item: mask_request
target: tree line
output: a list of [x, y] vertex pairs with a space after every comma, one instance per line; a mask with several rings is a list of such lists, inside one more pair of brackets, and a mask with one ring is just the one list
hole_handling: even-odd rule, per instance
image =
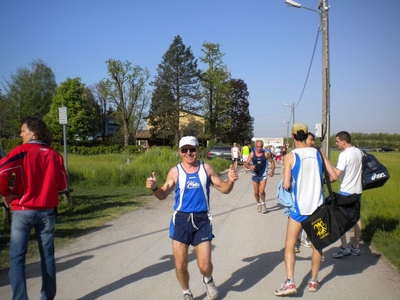
[[[98, 136], [103, 143], [115, 143], [125, 146], [135, 144], [135, 137], [138, 132], [150, 126], [151, 139], [155, 142], [172, 146], [177, 144], [182, 135], [194, 135], [203, 140], [210, 140], [216, 143], [230, 143], [237, 142], [243, 144], [250, 141], [253, 136], [253, 127], [254, 121], [249, 112], [249, 94], [246, 83], [241, 79], [233, 79], [222, 59], [224, 55], [220, 50], [220, 44], [204, 42], [201, 50], [204, 55], [198, 58], [205, 68], [200, 69], [190, 47], [186, 47], [178, 34], [163, 56], [153, 80], [150, 81], [151, 74], [147, 68], [135, 65], [128, 61], [109, 59], [105, 62], [107, 67], [107, 77], [88, 87], [79, 77], [69, 78], [57, 85], [53, 71], [46, 63], [39, 59], [33, 61], [28, 68], [18, 68], [16, 74], [11, 75], [9, 79], [4, 79], [0, 93], [0, 138], [19, 137], [20, 127], [20, 120], [29, 115], [42, 117], [47, 123], [53, 135], [53, 141], [62, 142], [63, 134], [62, 127], [59, 123], [59, 107], [67, 107], [68, 114], [67, 139], [69, 145], [74, 145], [84, 142], [89, 142]], [[107, 123], [111, 118], [122, 127], [112, 137], [106, 134]], [[192, 119], [183, 127], [180, 122], [182, 118], [189, 118], [193, 115], [198, 115], [204, 119], [204, 123]]]
[[[368, 133], [350, 132], [351, 136], [351, 141], [352, 145], [357, 146], [361, 148], [370, 148], [376, 150], [382, 147], [388, 147], [393, 148], [400, 151], [400, 134], [376, 133]], [[336, 148], [335, 139], [335, 134], [330, 137], [330, 148]], [[315, 144], [316, 147], [321, 147], [322, 145], [321, 141], [316, 137]]]

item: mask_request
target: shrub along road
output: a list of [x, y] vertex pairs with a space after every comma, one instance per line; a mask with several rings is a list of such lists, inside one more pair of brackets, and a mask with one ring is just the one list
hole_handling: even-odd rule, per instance
[[[182, 294], [175, 276], [171, 244], [168, 234], [169, 221], [172, 211], [173, 200], [171, 195], [166, 201], [151, 200], [148, 206], [127, 214], [79, 238], [68, 246], [56, 252], [58, 293], [56, 298], [61, 300], [78, 299], [181, 299]], [[223, 196], [213, 188], [211, 194], [211, 208], [215, 238], [213, 244], [214, 278], [220, 292], [220, 299], [275, 299], [274, 290], [278, 288], [285, 278], [283, 258], [284, 242], [287, 220], [276, 198], [276, 187], [282, 175], [282, 166], [278, 164], [275, 177], [269, 178], [267, 186], [267, 202], [268, 213], [264, 214], [256, 212], [250, 173], [240, 172], [240, 177], [231, 193]], [[302, 248], [297, 257], [295, 272], [295, 280], [298, 290], [297, 297], [314, 299], [399, 299], [400, 291], [400, 279], [399, 272], [367, 244], [361, 244], [361, 257], [352, 256], [336, 259], [330, 257], [340, 242], [327, 248], [323, 251], [325, 256], [319, 276], [321, 287], [317, 293], [310, 293], [307, 289], [307, 281], [310, 276], [310, 256], [312, 249]], [[190, 248], [190, 258], [189, 269], [191, 277], [191, 288], [196, 300], [206, 298], [201, 276], [197, 268], [193, 248]], [[39, 262], [27, 265], [27, 277], [29, 297], [34, 300], [39, 298], [41, 283]], [[6, 273], [2, 273], [0, 279], [0, 294], [2, 299], [11, 299], [11, 291]]]

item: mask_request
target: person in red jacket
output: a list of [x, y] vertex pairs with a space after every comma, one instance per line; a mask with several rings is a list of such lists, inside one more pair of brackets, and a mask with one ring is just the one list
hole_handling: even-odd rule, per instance
[[[68, 187], [67, 175], [62, 156], [55, 150], [49, 146], [51, 139], [51, 135], [45, 123], [37, 117], [28, 117], [22, 121], [21, 136], [23, 144], [16, 147], [5, 157], [0, 160], [0, 195], [2, 195], [5, 206], [12, 209], [12, 216], [10, 246], [10, 264], [9, 277], [13, 293], [13, 299], [28, 299], [26, 288], [25, 267], [25, 260], [31, 229], [34, 228], [37, 236], [41, 260], [42, 280], [41, 299], [54, 299], [56, 292], [56, 275], [54, 251], [55, 208], [59, 203], [58, 191], [64, 190]], [[13, 187], [9, 187], [9, 181], [14, 173], [15, 179]]]

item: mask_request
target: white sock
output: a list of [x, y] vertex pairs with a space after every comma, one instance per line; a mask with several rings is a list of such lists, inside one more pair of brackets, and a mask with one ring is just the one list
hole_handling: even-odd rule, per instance
[[186, 294], [192, 294], [190, 289], [186, 289], [188, 290], [184, 290], [183, 292], [184, 296]]

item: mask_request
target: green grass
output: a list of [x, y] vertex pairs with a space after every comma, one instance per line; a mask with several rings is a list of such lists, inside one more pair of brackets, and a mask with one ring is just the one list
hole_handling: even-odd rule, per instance
[[[384, 153], [377, 153], [373, 152], [372, 154], [377, 157], [380, 162], [387, 167], [390, 174], [390, 178], [383, 187], [369, 190], [363, 192], [361, 203], [361, 216], [363, 229], [362, 238], [366, 244], [371, 245], [380, 252], [400, 270], [400, 203], [399, 198], [400, 194], [398, 187], [400, 180], [400, 152]], [[338, 151], [331, 151], [331, 160], [335, 166], [339, 153]], [[333, 191], [339, 191], [339, 182], [333, 183]]]
[[[171, 167], [180, 161], [180, 157], [174, 152], [166, 148], [155, 148], [142, 155], [132, 156], [112, 154], [93, 156], [68, 155], [68, 160], [70, 180], [70, 187], [74, 190], [71, 194], [72, 202], [61, 201], [58, 210], [63, 217], [56, 222], [55, 243], [56, 249], [67, 245], [76, 238], [96, 229], [111, 220], [115, 219], [144, 205], [152, 194], [145, 186], [145, 180], [154, 171], [160, 184], [164, 183], [166, 175]], [[0, 270], [9, 268], [9, 253], [8, 255], [10, 232], [10, 226], [4, 222], [3, 216], [0, 221]], [[37, 261], [39, 257], [37, 243], [34, 231], [32, 231], [27, 255], [27, 263]], [[229, 167], [230, 161], [219, 159], [207, 161], [212, 164], [216, 171], [220, 172]]]

